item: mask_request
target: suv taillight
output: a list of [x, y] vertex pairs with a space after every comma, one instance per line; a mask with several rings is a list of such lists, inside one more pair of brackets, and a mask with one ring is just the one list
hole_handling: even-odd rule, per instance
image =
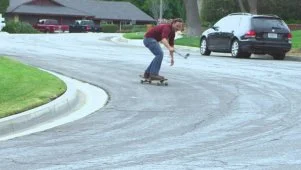
[[255, 38], [256, 36], [256, 32], [253, 30], [248, 31], [245, 35], [245, 38]]
[[289, 33], [287, 35], [288, 40], [291, 40], [292, 39], [292, 35], [293, 34]]

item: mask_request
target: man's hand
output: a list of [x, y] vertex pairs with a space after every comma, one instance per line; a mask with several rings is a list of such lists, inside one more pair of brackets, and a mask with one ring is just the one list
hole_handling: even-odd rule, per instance
[[[170, 51], [171, 62], [170, 66], [173, 66], [174, 64], [174, 51]], [[172, 46], [173, 50], [175, 49], [173, 48]]]
[[173, 56], [175, 51], [174, 47], [169, 45], [169, 44], [166, 38], [163, 38], [161, 42], [162, 42], [169, 51], [170, 52], [171, 62], [170, 66], [173, 66], [174, 64], [174, 56]]
[[169, 47], [169, 49], [168, 49], [170, 53], [173, 53], [175, 51], [174, 47]]
[[174, 60], [175, 59], [171, 58], [171, 62], [170, 66], [173, 66], [174, 64]]

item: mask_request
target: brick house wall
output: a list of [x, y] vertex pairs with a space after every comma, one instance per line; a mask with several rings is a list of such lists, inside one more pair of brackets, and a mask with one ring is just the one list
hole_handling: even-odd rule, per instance
[[288, 24], [288, 28], [289, 27], [291, 31], [297, 30], [301, 30], [301, 24]]

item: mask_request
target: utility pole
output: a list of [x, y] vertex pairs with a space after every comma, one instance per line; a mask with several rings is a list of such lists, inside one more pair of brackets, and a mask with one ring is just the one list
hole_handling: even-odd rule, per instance
[[163, 8], [163, 2], [162, 1], [164, 0], [160, 0], [160, 10], [159, 21], [162, 22], [162, 18]]

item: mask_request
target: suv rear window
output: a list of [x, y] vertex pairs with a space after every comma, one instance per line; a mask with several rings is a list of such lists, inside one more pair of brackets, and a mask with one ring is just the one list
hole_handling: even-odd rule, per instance
[[91, 20], [84, 20], [86, 21], [82, 21], [82, 25], [94, 25], [94, 22]]
[[281, 19], [277, 18], [272, 18], [268, 17], [270, 18], [264, 17], [256, 17], [252, 18], [252, 25], [254, 29], [272, 29], [270, 28], [277, 29], [287, 29], [287, 26], [286, 25]]
[[45, 23], [48, 24], [54, 25], [58, 25], [58, 21], [56, 20], [46, 20]]

